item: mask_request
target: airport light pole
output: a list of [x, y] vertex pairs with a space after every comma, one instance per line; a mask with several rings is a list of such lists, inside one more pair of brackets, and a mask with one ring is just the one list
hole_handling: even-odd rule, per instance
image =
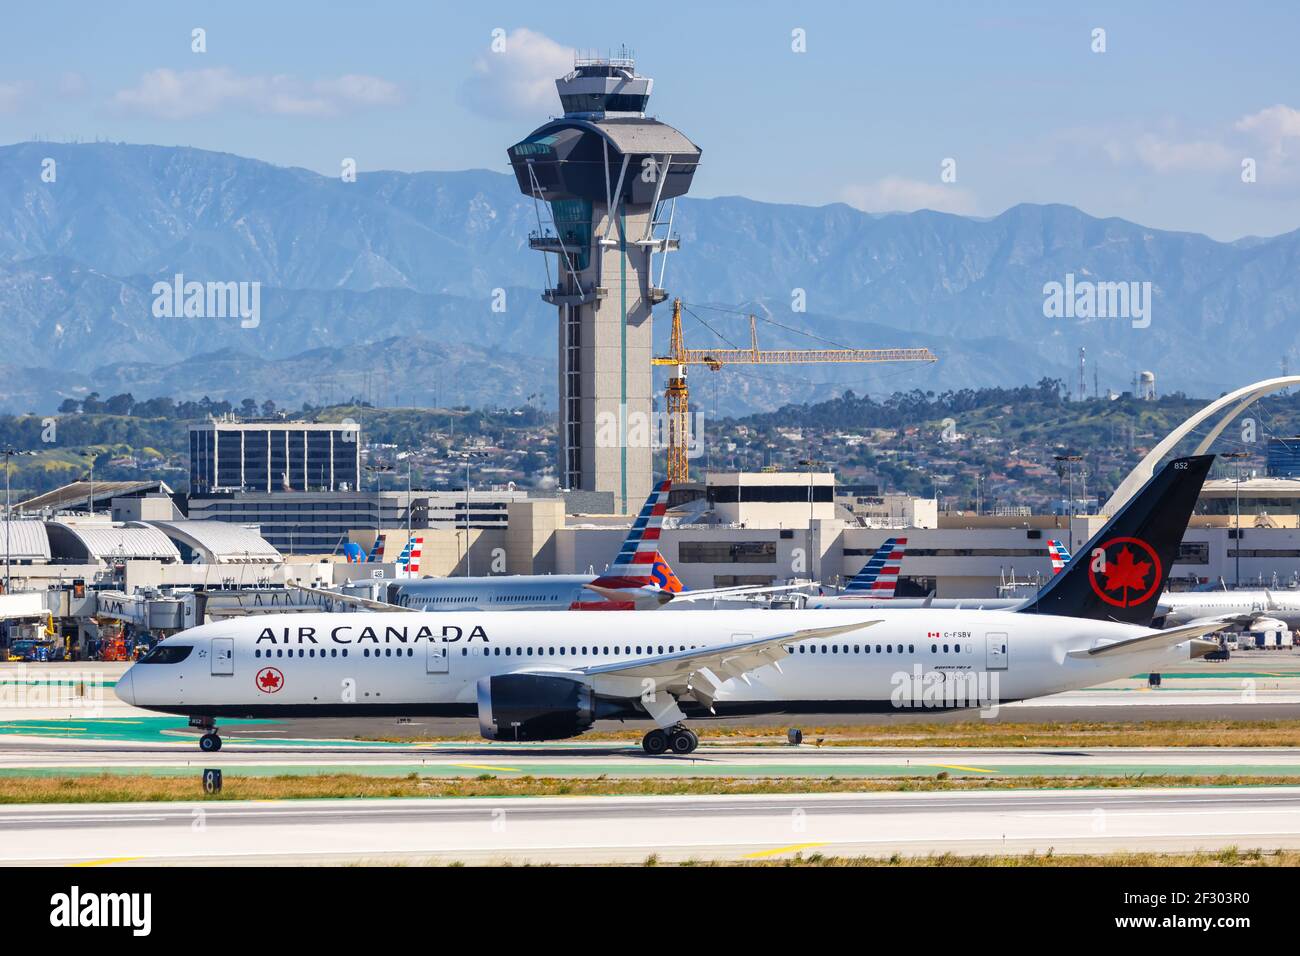
[[11, 459], [16, 456], [30, 456], [36, 454], [32, 451], [18, 450], [7, 445], [3, 450], [5, 461], [6, 494], [5, 509], [5, 563], [4, 594], [10, 593], [11, 585], [10, 581], [11, 561], [11, 531], [10, 527], [12, 510], [11, 501]]
[[1235, 530], [1234, 534], [1235, 542], [1235, 588], [1240, 589], [1240, 562], [1242, 546], [1241, 530], [1240, 493], [1241, 472], [1240, 465], [1242, 459], [1249, 457], [1249, 453], [1242, 451], [1236, 452], [1223, 453], [1220, 457], [1232, 460], [1235, 474]]
[[472, 576], [470, 538], [471, 534], [470, 521], [470, 474], [471, 460], [475, 457], [483, 457], [478, 453], [468, 451], [454, 452], [452, 456], [463, 460], [465, 464], [465, 521], [466, 543], [465, 549], [466, 565], [466, 578]]
[[807, 536], [807, 543], [809, 554], [809, 575], [811, 580], [817, 580], [818, 561], [816, 561], [817, 551], [813, 541], [814, 523], [814, 495], [813, 468], [826, 465], [824, 461], [812, 459], [803, 459], [798, 461], [799, 465], [807, 468], [809, 481], [808, 486], [809, 522]]
[[376, 518], [376, 543], [382, 533], [382, 474], [394, 472], [394, 467], [389, 464], [366, 464], [365, 469], [375, 475], [376, 485], [376, 503], [377, 507]]
[[[1052, 457], [1057, 463], [1058, 468], [1065, 467], [1070, 473], [1070, 498], [1069, 515], [1072, 520], [1074, 517], [1074, 462], [1082, 462], [1084, 455], [1052, 455]], [[1056, 474], [1060, 476], [1060, 470]]]

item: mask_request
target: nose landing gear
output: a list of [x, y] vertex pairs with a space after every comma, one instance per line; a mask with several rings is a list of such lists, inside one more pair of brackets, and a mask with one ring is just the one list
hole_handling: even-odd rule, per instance
[[647, 733], [643, 739], [643, 749], [647, 754], [657, 756], [670, 750], [677, 755], [686, 755], [692, 753], [699, 745], [698, 736], [683, 725], [679, 724], [666, 729], [657, 728]]
[[219, 751], [223, 745], [213, 718], [208, 717], [190, 717], [189, 726], [202, 729], [206, 732], [199, 738], [199, 749], [205, 753]]

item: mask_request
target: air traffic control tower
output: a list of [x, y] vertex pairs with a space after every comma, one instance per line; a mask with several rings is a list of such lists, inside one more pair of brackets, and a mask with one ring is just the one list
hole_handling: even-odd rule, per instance
[[558, 347], [560, 447], [559, 476], [561, 487], [614, 493], [616, 506], [623, 514], [637, 510], [652, 488], [652, 307], [668, 297], [663, 287], [667, 255], [679, 246], [672, 232], [676, 198], [688, 191], [702, 151], [679, 131], [645, 114], [653, 80], [636, 74], [632, 58], [576, 59], [573, 72], [555, 81], [564, 112], [507, 150], [520, 190], [534, 199], [538, 226], [529, 239], [530, 248], [547, 253], [547, 286], [542, 297], [559, 309]]

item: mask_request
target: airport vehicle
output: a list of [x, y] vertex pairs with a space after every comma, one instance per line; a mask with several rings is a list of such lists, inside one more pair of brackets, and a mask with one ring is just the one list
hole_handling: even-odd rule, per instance
[[115, 688], [123, 702], [151, 710], [187, 715], [203, 731], [201, 749], [219, 749], [217, 717], [477, 715], [484, 738], [540, 741], [577, 736], [599, 719], [649, 719], [655, 724], [642, 741], [647, 753], [690, 753], [699, 742], [686, 719], [728, 714], [988, 706], [1092, 685], [1144, 670], [1156, 671], [1217, 649], [1218, 642], [1199, 639], [1226, 626], [1214, 620], [1162, 631], [1149, 628], [1152, 616], [1213, 455], [1170, 461], [1087, 545], [1088, 561], [1075, 560], [1028, 603], [1013, 611], [955, 609], [853, 610], [703, 610], [685, 615], [623, 615], [615, 628], [599, 615], [551, 613], [417, 615], [380, 612], [366, 615], [278, 615], [202, 625], [166, 640], [126, 672]]
[[44, 662], [61, 660], [61, 656], [56, 650], [52, 641], [24, 639], [16, 641], [10, 646], [9, 659], [26, 662]]

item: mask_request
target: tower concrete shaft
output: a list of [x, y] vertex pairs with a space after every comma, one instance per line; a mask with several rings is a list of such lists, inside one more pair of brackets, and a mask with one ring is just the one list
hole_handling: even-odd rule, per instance
[[547, 254], [547, 286], [542, 297], [557, 307], [560, 446], [558, 472], [563, 487], [614, 493], [616, 509], [626, 514], [646, 498], [651, 490], [656, 424], [653, 413], [652, 308], [667, 297], [662, 287], [667, 254], [679, 247], [672, 230], [676, 198], [688, 191], [701, 150], [674, 128], [644, 116], [652, 81], [636, 74], [630, 59], [578, 61], [573, 72], [556, 81], [565, 115], [544, 125], [508, 150], [520, 190], [534, 199], [538, 222], [529, 247]]

